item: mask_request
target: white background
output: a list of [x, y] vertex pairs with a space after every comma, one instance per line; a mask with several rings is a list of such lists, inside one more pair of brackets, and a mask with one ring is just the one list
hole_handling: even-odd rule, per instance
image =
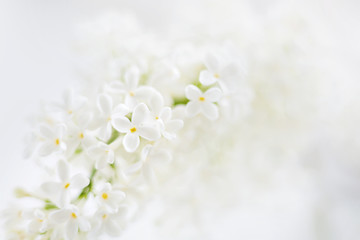
[[[171, 26], [171, 22], [177, 19], [173, 14], [178, 4], [188, 4], [191, 8], [192, 1], [177, 1], [163, 0], [149, 1], [145, 0], [137, 1], [113, 1], [75, 0], [71, 1], [61, 0], [0, 0], [0, 144], [0, 208], [4, 207], [11, 202], [13, 198], [12, 191], [15, 186], [31, 186], [36, 184], [36, 167], [30, 162], [23, 159], [22, 154], [24, 147], [23, 139], [29, 130], [29, 124], [25, 121], [39, 110], [40, 102], [59, 99], [63, 90], [67, 87], [72, 85], [77, 78], [73, 63], [73, 55], [70, 47], [75, 27], [79, 21], [85, 21], [99, 15], [106, 10], [121, 9], [129, 9], [135, 12], [150, 28], [165, 28]], [[319, 20], [328, 22], [334, 32], [335, 45], [333, 50], [341, 61], [345, 63], [341, 67], [347, 73], [343, 76], [356, 78], [360, 62], [359, 53], [360, 40], [358, 32], [359, 24], [359, 1], [319, 0], [312, 3], [311, 7], [317, 9], [319, 16]], [[343, 79], [338, 81], [344, 83], [350, 89], [355, 85], [348, 79]], [[271, 1], [255, 1], [259, 6], [264, 7]]]

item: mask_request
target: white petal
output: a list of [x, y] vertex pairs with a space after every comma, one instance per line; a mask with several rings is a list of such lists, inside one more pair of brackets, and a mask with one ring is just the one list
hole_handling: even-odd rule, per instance
[[98, 136], [101, 140], [106, 141], [111, 137], [112, 131], [112, 126], [111, 122], [107, 122], [105, 125], [98, 129]]
[[59, 224], [64, 222], [68, 220], [71, 216], [71, 211], [68, 209], [59, 209], [61, 210], [57, 210], [51, 213], [50, 213], [49, 217], [50, 221], [56, 224]]
[[199, 112], [200, 114], [201, 109], [200, 102], [196, 101], [191, 101], [187, 103], [186, 108], [186, 112], [187, 116], [192, 117], [198, 114]]
[[38, 154], [43, 157], [47, 156], [56, 151], [57, 147], [56, 146], [54, 141], [54, 143], [50, 142], [47, 142], [40, 146], [39, 151], [38, 149]]
[[206, 91], [203, 96], [204, 96], [205, 100], [208, 102], [215, 102], [219, 101], [222, 95], [222, 91], [218, 88], [214, 87], [215, 88], [211, 88]]
[[172, 157], [169, 151], [164, 149], [159, 149], [151, 153], [151, 163], [157, 165], [163, 165], [170, 162], [172, 158]]
[[41, 124], [39, 127], [39, 132], [41, 136], [48, 139], [52, 139], [56, 137], [54, 131], [48, 126], [44, 124]]
[[33, 233], [37, 233], [41, 227], [42, 223], [37, 219], [33, 220], [29, 223], [28, 228], [29, 232]]
[[129, 119], [125, 117], [120, 117], [118, 116], [113, 119], [112, 118], [112, 123], [113, 127], [119, 132], [124, 133], [130, 132], [129, 131], [132, 127], [132, 125]]
[[202, 112], [207, 118], [211, 120], [215, 120], [219, 117], [219, 113], [218, 108], [215, 104], [207, 102], [206, 102], [202, 104]]
[[201, 84], [202, 84], [206, 86], [214, 84], [218, 80], [214, 75], [214, 74], [207, 70], [204, 70], [200, 72], [199, 80]]
[[99, 170], [100, 170], [106, 167], [107, 163], [105, 160], [106, 159], [100, 158], [95, 162], [95, 168]]
[[106, 161], [106, 162], [110, 164], [114, 163], [115, 158], [114, 153], [114, 151], [110, 150], [107, 152]]
[[118, 205], [119, 203], [120, 202], [124, 199], [125, 199], [126, 195], [124, 192], [120, 191], [113, 191], [110, 195], [111, 198], [116, 202], [117, 202]]
[[159, 139], [161, 135], [160, 134], [159, 130], [155, 127], [143, 126], [142, 127], [138, 127], [138, 132], [140, 136], [148, 140], [153, 141]]
[[175, 132], [182, 128], [184, 124], [183, 120], [177, 119], [173, 120], [170, 120], [166, 125], [166, 130], [170, 132]]
[[151, 97], [149, 102], [149, 106], [151, 110], [154, 114], [159, 114], [164, 104], [164, 100], [162, 95], [158, 92], [156, 91]]
[[128, 107], [124, 104], [119, 104], [119, 105], [115, 107], [112, 113], [113, 116], [123, 116], [127, 115], [130, 111]]
[[45, 218], [45, 214], [42, 210], [38, 209], [37, 208], [34, 212], [34, 216], [40, 219], [44, 219]]
[[53, 195], [58, 193], [62, 186], [62, 184], [57, 182], [46, 182], [41, 185], [41, 189], [46, 193], [52, 195]]
[[78, 174], [74, 176], [73, 176], [70, 181], [70, 186], [75, 189], [82, 189], [89, 185], [90, 181], [89, 178], [86, 177], [82, 174]]
[[59, 160], [57, 164], [57, 172], [59, 177], [62, 182], [65, 182], [69, 180], [69, 165], [63, 160]]
[[90, 225], [89, 221], [88, 221], [83, 217], [78, 217], [78, 221], [80, 230], [84, 232], [86, 232], [90, 230], [91, 229], [91, 225]]
[[126, 151], [129, 152], [134, 152], [138, 147], [140, 143], [140, 140], [138, 135], [137, 134], [129, 133], [127, 134], [126, 134], [123, 140], [123, 144]]
[[106, 183], [100, 183], [98, 186], [99, 192], [103, 192], [102, 193], [111, 191], [112, 189], [112, 185], [108, 182], [104, 182]]
[[98, 96], [98, 100], [97, 102], [99, 110], [103, 113], [103, 115], [107, 116], [111, 114], [112, 108], [112, 100], [108, 95], [102, 94]]
[[105, 150], [102, 148], [98, 146], [93, 146], [89, 148], [87, 152], [90, 157], [95, 160], [99, 159], [99, 158], [103, 157], [103, 154], [104, 156], [106, 150]]
[[202, 94], [201, 90], [197, 87], [193, 85], [188, 85], [185, 89], [185, 93], [186, 97], [190, 100], [198, 100], [199, 98]]
[[144, 101], [148, 101], [153, 95], [153, 94], [157, 92], [157, 90], [156, 90], [152, 87], [144, 86], [142, 86], [138, 88], [134, 91], [135, 97], [139, 100]]
[[149, 115], [150, 112], [148, 108], [145, 103], [139, 103], [135, 108], [132, 117], [132, 124], [133, 122], [136, 126], [137, 125], [145, 121], [145, 120]]
[[78, 221], [72, 220], [71, 220], [67, 222], [65, 228], [66, 233], [65, 231], [65, 233], [67, 237], [68, 240], [75, 240], [76, 237], [78, 233]]
[[116, 222], [110, 219], [105, 223], [104, 227], [107, 234], [113, 237], [116, 237], [120, 235], [122, 229], [116, 224]]
[[159, 118], [162, 119], [165, 123], [170, 120], [172, 115], [172, 111], [170, 107], [166, 107], [162, 109], [159, 115]]

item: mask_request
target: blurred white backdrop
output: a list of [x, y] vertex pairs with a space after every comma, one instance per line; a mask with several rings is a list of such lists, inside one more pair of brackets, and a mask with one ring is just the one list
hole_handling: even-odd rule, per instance
[[[179, 9], [186, 10], [190, 14], [195, 14], [192, 10], [195, 5], [201, 5], [204, 1], [177, 0], [173, 1], [159, 0], [115, 1], [76, 0], [72, 1], [38, 0], [0, 0], [0, 107], [1, 111], [0, 126], [0, 205], [2, 209], [12, 201], [14, 186], [35, 186], [37, 182], [37, 167], [32, 163], [23, 159], [22, 154], [24, 147], [23, 139], [29, 130], [29, 125], [26, 121], [33, 114], [37, 113], [41, 102], [59, 99], [64, 89], [75, 84], [78, 78], [74, 63], [75, 56], [71, 48], [77, 23], [92, 19], [109, 10], [131, 11], [137, 15], [145, 27], [162, 31], [172, 27], [179, 23], [180, 17], [187, 18], [187, 13], [179, 14]], [[333, 125], [319, 127], [320, 131], [314, 137], [314, 148], [312, 154], [321, 160], [330, 162], [323, 176], [319, 176], [319, 183], [324, 185], [324, 193], [320, 193], [321, 197], [329, 200], [328, 204], [333, 205], [332, 217], [328, 223], [332, 230], [328, 235], [314, 234], [313, 224], [307, 223], [306, 209], [313, 203], [305, 203], [302, 207], [281, 213], [288, 216], [278, 215], [268, 208], [258, 209], [245, 209], [246, 214], [236, 217], [236, 211], [220, 222], [209, 224], [218, 229], [212, 239], [221, 239], [229, 235], [228, 239], [277, 239], [283, 239], [354, 239], [354, 233], [359, 233], [359, 222], [353, 222], [354, 214], [360, 215], [360, 172], [356, 172], [359, 168], [360, 156], [359, 137], [354, 134], [359, 132], [357, 124], [360, 119], [359, 110], [359, 92], [360, 54], [359, 15], [360, 1], [322, 0], [305, 2], [298, 0], [294, 4], [302, 3], [304, 7], [319, 17], [314, 20], [314, 25], [323, 26], [318, 31], [325, 31], [331, 38], [328, 43], [332, 52], [329, 56], [337, 59], [337, 69], [328, 69], [340, 79], [332, 85], [323, 100], [327, 107], [323, 118], [334, 118]], [[248, 1], [261, 15], [265, 12], [268, 5], [281, 1], [260, 1]], [[149, 237], [152, 231], [144, 219], [128, 231], [140, 238], [138, 231], [130, 231], [139, 227], [144, 228], [143, 235]], [[350, 170], [348, 165], [339, 165], [338, 161], [344, 158], [351, 159], [355, 167], [352, 179], [346, 178]], [[247, 226], [261, 226], [261, 229], [248, 229], [241, 226], [241, 222], [251, 222]], [[295, 215], [300, 216], [297, 222], [285, 222], [288, 218]], [[276, 232], [272, 226], [283, 225], [283, 232]], [[300, 201], [303, 199], [294, 192], [294, 201]], [[219, 1], [219, 4], [231, 4], [231, 1]], [[326, 154], [328, 148], [332, 148], [331, 155]], [[294, 231], [298, 234], [297, 238], [293, 237]], [[344, 194], [343, 198], [333, 195]], [[237, 223], [231, 222], [235, 218]]]

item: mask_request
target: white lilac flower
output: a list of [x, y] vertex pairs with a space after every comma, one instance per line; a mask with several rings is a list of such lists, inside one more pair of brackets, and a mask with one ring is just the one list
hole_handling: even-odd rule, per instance
[[58, 125], [51, 128], [50, 126], [43, 124], [39, 126], [39, 130], [40, 138], [43, 140], [41, 145], [37, 153], [41, 156], [47, 156], [53, 153], [61, 153], [65, 151], [66, 149], [66, 145], [63, 139], [66, 127], [63, 125]]
[[114, 116], [118, 115], [122, 116], [126, 115], [129, 111], [129, 109], [123, 104], [118, 105], [114, 109], [112, 98], [107, 95], [103, 94], [98, 97], [98, 99], [97, 103], [101, 114], [98, 119], [98, 125], [100, 125], [99, 129], [98, 130], [98, 134], [99, 138], [105, 141], [107, 141], [110, 137], [112, 133], [112, 128]]
[[25, 210], [16, 205], [13, 205], [2, 211], [0, 215], [1, 217], [4, 221], [4, 225], [9, 228], [13, 228], [15, 226], [19, 226], [23, 225], [28, 217], [29, 216], [31, 216], [31, 212], [28, 211], [30, 210]]
[[106, 209], [111, 212], [117, 211], [118, 208], [121, 204], [125, 197], [125, 193], [119, 190], [115, 190], [113, 189], [111, 184], [109, 183], [104, 183], [97, 186], [96, 194], [96, 198], [100, 206], [105, 208]]
[[167, 139], [171, 140], [175, 138], [176, 138], [176, 132], [182, 128], [184, 123], [183, 124], [183, 120], [179, 119], [172, 119], [172, 109], [169, 107], [164, 107], [160, 112], [158, 118], [162, 123], [161, 125], [160, 123], [160, 129], [163, 136]]
[[153, 146], [148, 144], [142, 149], [141, 154], [140, 161], [133, 165], [127, 169], [127, 173], [132, 173], [141, 170], [142, 173], [145, 178], [148, 182], [154, 183], [156, 182], [156, 178], [155, 169], [165, 165], [171, 161], [172, 157], [170, 152], [166, 149], [157, 148]]
[[47, 193], [54, 197], [58, 206], [62, 207], [70, 203], [70, 195], [71, 191], [79, 191], [86, 187], [89, 183], [89, 179], [82, 174], [77, 174], [71, 177], [70, 176], [70, 170], [68, 165], [64, 160], [59, 160], [57, 166], [57, 172], [59, 180], [58, 182], [52, 181], [42, 184], [42, 189]]
[[202, 70], [200, 73], [199, 79], [200, 83], [206, 86], [211, 85], [217, 82], [223, 87], [225, 83], [234, 78], [239, 76], [239, 67], [232, 63], [228, 64], [224, 64], [220, 59], [215, 56], [211, 54], [208, 54], [205, 59], [205, 65], [207, 69], [206, 70]]
[[159, 130], [156, 125], [152, 124], [152, 120], [149, 121], [150, 112], [148, 108], [144, 103], [139, 103], [135, 108], [132, 114], [131, 121], [126, 117], [117, 116], [117, 117], [113, 119], [113, 125], [116, 130], [122, 133], [127, 133], [123, 139], [123, 146], [127, 152], [134, 152], [138, 147], [140, 143], [140, 137], [144, 138], [144, 139], [152, 141], [156, 140], [160, 138], [160, 134]]
[[219, 117], [219, 113], [218, 108], [214, 103], [220, 101], [222, 93], [220, 89], [215, 87], [209, 89], [204, 93], [197, 87], [193, 85], [188, 85], [185, 90], [185, 95], [190, 101], [187, 103], [186, 108], [187, 115], [190, 117], [193, 117], [198, 114], [201, 113], [206, 117], [211, 120], [215, 120]]
[[36, 209], [33, 214], [33, 217], [31, 221], [29, 222], [28, 227], [29, 232], [36, 233], [43, 233], [47, 230], [48, 226], [48, 220], [46, 215], [42, 210], [38, 209]]
[[79, 232], [79, 230], [83, 232], [88, 232], [91, 228], [89, 221], [82, 215], [77, 207], [73, 205], [57, 210], [49, 214], [49, 220], [54, 224], [65, 224], [64, 235], [65, 235], [65, 239], [70, 240], [75, 240]]
[[125, 95], [125, 105], [129, 107], [132, 110], [139, 102], [139, 100], [144, 100], [148, 98], [151, 94], [152, 93], [152, 89], [146, 86], [142, 86], [138, 87], [140, 75], [140, 72], [138, 67], [133, 66], [128, 70], [125, 73], [124, 79], [125, 81], [124, 83], [119, 81], [114, 81], [110, 83], [110, 88], [113, 92], [123, 94]]
[[92, 115], [90, 114], [83, 113], [76, 117], [74, 121], [69, 123], [68, 126], [68, 138], [66, 143], [67, 147], [67, 152], [69, 152], [69, 154], [73, 154], [76, 149], [80, 147], [80, 148], [85, 149], [89, 147], [93, 142], [93, 135], [89, 132], [88, 128], [90, 123], [92, 119]]
[[114, 163], [115, 158], [115, 154], [112, 148], [108, 145], [104, 143], [100, 142], [98, 144], [89, 148], [87, 152], [91, 159], [92, 158], [95, 162], [95, 168], [98, 169], [103, 169], [107, 164], [111, 164]]
[[101, 208], [95, 213], [93, 218], [94, 232], [95, 232], [100, 235], [104, 233], [112, 237], [118, 237], [122, 232], [125, 226], [125, 222], [124, 221], [126, 218], [127, 208], [123, 205], [119, 207], [119, 209], [115, 212], [110, 212], [105, 209]]
[[161, 94], [157, 92], [156, 94], [153, 94], [149, 102], [149, 106], [151, 110], [151, 115], [153, 119], [158, 125], [161, 132], [161, 133], [165, 138], [170, 140], [175, 138], [176, 136], [176, 131], [177, 131], [183, 127], [183, 120], [179, 119], [171, 119], [172, 117], [172, 111], [170, 107], [164, 107], [164, 102], [163, 98]]
[[60, 103], [54, 103], [53, 105], [55, 113], [56, 112], [58, 112], [62, 114], [62, 115], [65, 119], [69, 119], [71, 117], [83, 107], [87, 100], [85, 97], [75, 94], [74, 90], [70, 88], [65, 91], [63, 95], [63, 103], [59, 104]]

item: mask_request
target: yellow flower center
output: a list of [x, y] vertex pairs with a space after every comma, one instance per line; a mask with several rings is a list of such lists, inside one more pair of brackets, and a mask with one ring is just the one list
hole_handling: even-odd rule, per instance
[[83, 139], [84, 138], [84, 134], [82, 133], [80, 133], [79, 136], [79, 138]]
[[205, 98], [203, 97], [199, 97], [199, 101], [205, 101]]
[[72, 218], [76, 219], [77, 217], [77, 215], [73, 212], [72, 211], [71, 216]]
[[130, 129], [131, 133], [133, 133], [137, 131], [138, 130], [134, 127]]
[[157, 116], [154, 118], [157, 120], [160, 118]]
[[135, 97], [135, 93], [131, 91], [130, 90], [129, 95], [133, 97], [134, 95]]
[[215, 73], [214, 76], [216, 78], [220, 78], [219, 74]]
[[102, 196], [102, 197], [104, 200], [108, 199], [108, 194], [107, 193], [103, 193]]
[[70, 115], [74, 112], [71, 110], [69, 110], [68, 113]]
[[60, 144], [60, 140], [58, 139], [56, 139], [55, 142], [56, 145], [59, 145]]
[[66, 185], [64, 187], [65, 189], [69, 188], [70, 184], [71, 183], [66, 183]]
[[107, 215], [105, 214], [101, 217], [104, 219], [108, 218], [107, 217]]

